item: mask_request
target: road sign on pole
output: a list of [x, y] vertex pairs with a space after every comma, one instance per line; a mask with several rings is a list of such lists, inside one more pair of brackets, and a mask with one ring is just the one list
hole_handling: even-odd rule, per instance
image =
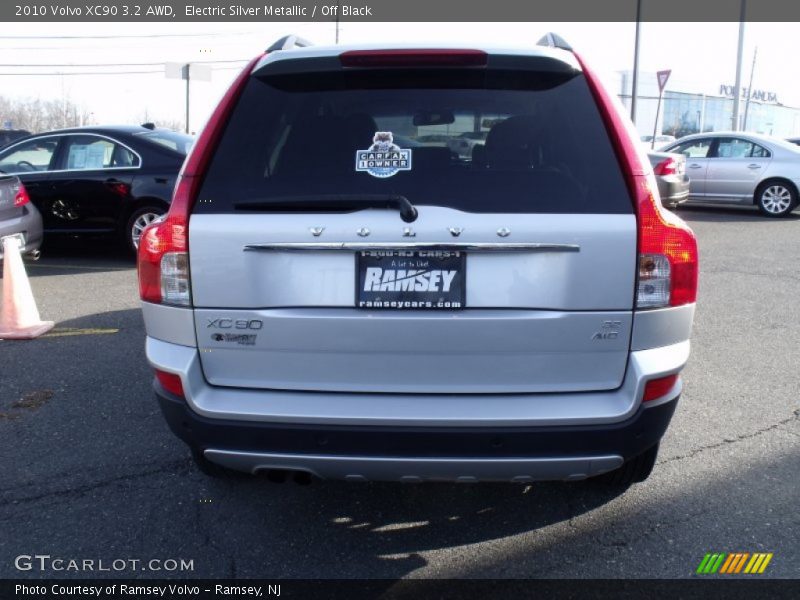
[[662, 70], [657, 72], [657, 77], [659, 89], [659, 94], [656, 113], [654, 123], [653, 134], [651, 142], [651, 149], [654, 149], [657, 134], [659, 113], [663, 95], [664, 89], [672, 71], [670, 70]]
[[662, 93], [671, 74], [671, 70], [663, 70], [657, 72], [657, 76], [659, 88], [660, 93]]

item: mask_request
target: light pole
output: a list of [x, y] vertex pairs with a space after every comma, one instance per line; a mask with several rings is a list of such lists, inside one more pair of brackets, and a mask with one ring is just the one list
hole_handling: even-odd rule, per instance
[[631, 104], [631, 119], [635, 125], [636, 119], [636, 106], [638, 87], [638, 72], [640, 40], [641, 5], [642, 0], [637, 0], [637, 6], [635, 32], [634, 61], [632, 77]]
[[756, 64], [756, 60], [758, 47], [756, 47], [754, 51], [753, 63], [752, 65], [749, 84], [747, 90], [747, 96], [745, 104], [744, 118], [743, 123], [742, 130], [747, 131], [747, 125], [750, 102], [750, 99], [753, 93], [753, 82], [754, 72]]
[[746, 15], [746, 0], [741, 0], [739, 31], [737, 55], [736, 73], [734, 95], [734, 101], [732, 123], [732, 131], [739, 131], [740, 102], [741, 90], [741, 81], [742, 61], [744, 37], [744, 31]]

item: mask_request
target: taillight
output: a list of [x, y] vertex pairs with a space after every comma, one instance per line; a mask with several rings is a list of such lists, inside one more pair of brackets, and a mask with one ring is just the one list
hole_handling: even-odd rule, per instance
[[[141, 299], [148, 302], [187, 306], [191, 306], [190, 277], [188, 266], [187, 223], [185, 216], [170, 210], [165, 219], [148, 227], [141, 236], [138, 251], [138, 271], [140, 295]], [[181, 186], [179, 181], [173, 200], [174, 204], [177, 199]]]
[[662, 210], [660, 204], [654, 198], [646, 179], [642, 177], [638, 209], [639, 239], [639, 276], [636, 307], [641, 309], [683, 305], [696, 301], [698, 278], [698, 250], [695, 236], [686, 223], [672, 213]]
[[174, 374], [155, 369], [155, 376], [163, 388], [167, 391], [184, 399], [185, 395], [183, 389], [181, 380], [179, 376]]
[[343, 67], [469, 67], [486, 66], [488, 58], [486, 53], [480, 50], [464, 49], [387, 49], [385, 50], [360, 50], [343, 52], [340, 56], [340, 61]]
[[646, 382], [642, 402], [651, 401], [663, 397], [671, 390], [677, 381], [679, 376], [678, 373], [664, 377], [650, 380]]
[[178, 177], [169, 211], [163, 219], [155, 222], [146, 229], [141, 236], [138, 251], [138, 272], [140, 296], [143, 301], [181, 306], [191, 306], [190, 277], [188, 250], [189, 216], [197, 196], [206, 169], [230, 115], [255, 65], [262, 57], [258, 56], [245, 67], [226, 93], [209, 119], [187, 158]]
[[14, 207], [20, 207], [25, 205], [29, 203], [30, 199], [26, 189], [25, 189], [24, 185], [20, 182], [17, 190], [15, 194], [14, 203]]
[[654, 174], [660, 176], [664, 176], [677, 174], [679, 171], [679, 163], [674, 158], [669, 157], [658, 163], [654, 168]]
[[576, 55], [591, 91], [597, 103], [635, 205], [638, 225], [638, 281], [636, 301], [636, 309], [647, 309], [682, 305], [695, 302], [698, 282], [698, 252], [696, 238], [687, 224], [674, 214], [664, 210], [654, 198], [655, 181], [644, 167], [636, 141], [638, 137], [630, 121], [621, 109], [621, 105], [606, 91], [593, 71], [588, 68], [582, 58]]

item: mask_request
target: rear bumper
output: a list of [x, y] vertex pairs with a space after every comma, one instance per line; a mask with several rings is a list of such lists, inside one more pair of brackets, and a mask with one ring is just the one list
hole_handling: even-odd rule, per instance
[[[152, 368], [180, 376], [188, 407], [197, 414], [210, 419], [308, 425], [341, 425], [405, 427], [515, 427], [593, 425], [620, 423], [632, 417], [638, 410], [647, 380], [679, 373], [689, 358], [690, 341], [630, 352], [623, 382], [619, 388], [605, 391], [516, 394], [410, 394], [319, 392], [222, 387], [210, 385], [205, 378], [198, 349], [148, 337], [146, 344], [147, 357]], [[673, 398], [681, 393], [680, 379], [664, 397]], [[635, 325], [634, 342], [642, 337]]]
[[[0, 220], [0, 238], [18, 233], [22, 233], [25, 238], [25, 246], [20, 250], [23, 255], [32, 253], [40, 248], [43, 240], [43, 231], [41, 215], [32, 205], [29, 204], [23, 207], [23, 211], [21, 216], [10, 219]], [[0, 245], [0, 260], [3, 256], [3, 252], [2, 245]]]
[[225, 420], [204, 417], [191, 410], [183, 400], [171, 395], [156, 384], [156, 394], [170, 428], [191, 447], [204, 452], [206, 458], [222, 466], [251, 473], [273, 469], [306, 471], [324, 479], [406, 481], [444, 480], [449, 481], [489, 481], [577, 480], [611, 471], [659, 442], [672, 418], [678, 396], [650, 407], [642, 406], [628, 419], [613, 424], [542, 427], [411, 427], [389, 426], [331, 426]]
[[684, 176], [680, 178], [676, 177], [658, 177], [657, 180], [659, 195], [664, 206], [669, 207], [674, 207], [684, 202], [688, 199], [690, 185], [688, 176]]
[[[211, 462], [246, 472], [274, 469], [307, 471], [323, 478], [365, 480], [435, 480], [458, 481], [487, 480], [512, 481], [581, 479], [611, 470], [658, 443], [670, 421], [683, 386], [680, 378], [663, 397], [642, 403], [645, 385], [649, 380], [681, 372], [691, 351], [687, 337], [693, 310], [691, 306], [676, 314], [677, 309], [647, 312], [637, 317], [623, 383], [618, 389], [594, 392], [515, 394], [400, 394], [309, 392], [221, 387], [207, 383], [191, 331], [190, 311], [170, 309], [171, 323], [156, 329], [174, 341], [168, 342], [149, 337], [145, 346], [150, 366], [179, 376], [186, 399], [172, 396], [156, 383], [156, 394], [171, 429], [192, 448], [203, 452]], [[669, 345], [651, 347], [656, 340]]]

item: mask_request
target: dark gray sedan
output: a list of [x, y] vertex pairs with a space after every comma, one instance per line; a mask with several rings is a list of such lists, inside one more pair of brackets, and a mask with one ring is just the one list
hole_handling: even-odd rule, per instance
[[[28, 194], [18, 177], [0, 172], [0, 239], [9, 235], [22, 234], [24, 241], [22, 253], [38, 257], [39, 248], [42, 242], [43, 234], [42, 219], [40, 214], [30, 201]], [[0, 244], [0, 259], [3, 255], [2, 243]]]
[[690, 183], [689, 178], [686, 174], [686, 160], [684, 155], [662, 152], [648, 152], [648, 156], [655, 175], [662, 204], [668, 208], [674, 208], [689, 198]]

